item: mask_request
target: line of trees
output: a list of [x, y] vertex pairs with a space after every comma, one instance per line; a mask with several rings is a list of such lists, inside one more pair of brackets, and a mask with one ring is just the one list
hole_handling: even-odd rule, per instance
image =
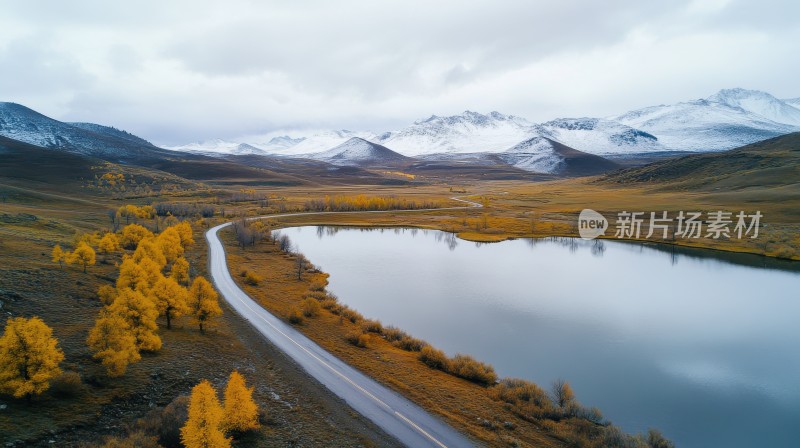
[[436, 208], [440, 206], [439, 202], [429, 201], [418, 201], [392, 196], [369, 196], [365, 195], [349, 196], [339, 195], [341, 196], [327, 196], [323, 199], [317, 199], [306, 201], [305, 205], [305, 209], [309, 211], [362, 211], [385, 210], [411, 210], [432, 208]]
[[158, 203], [153, 206], [157, 215], [160, 216], [192, 217], [199, 216], [205, 218], [209, 218], [214, 216], [216, 212], [215, 208], [212, 206], [204, 204], [179, 202], [181, 203]]

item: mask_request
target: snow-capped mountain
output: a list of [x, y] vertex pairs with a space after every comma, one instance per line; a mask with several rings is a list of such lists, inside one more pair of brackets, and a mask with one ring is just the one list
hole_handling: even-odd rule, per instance
[[154, 146], [145, 140], [123, 131], [110, 127], [88, 123], [66, 123], [55, 120], [19, 104], [7, 102], [0, 102], [0, 135], [19, 141], [42, 147], [62, 150], [112, 160], [128, 160], [161, 156], [166, 152]]
[[736, 108], [740, 108], [747, 112], [755, 114], [775, 122], [795, 125], [800, 126], [800, 110], [793, 106], [784, 102], [765, 92], [736, 88], [734, 89], [724, 89], [713, 95], [707, 98], [708, 101], [720, 103]]
[[794, 107], [800, 109], [800, 97], [796, 98], [786, 99], [782, 100], [782, 101], [789, 105]]
[[625, 125], [616, 121], [598, 118], [567, 118], [553, 120], [541, 125], [541, 131], [546, 137], [564, 144], [575, 149], [591, 154], [600, 155], [625, 154], [662, 151], [667, 149], [660, 143], [656, 137], [646, 132]]
[[524, 170], [538, 173], [568, 175], [593, 175], [620, 168], [617, 164], [599, 156], [580, 151], [548, 138], [540, 137], [534, 137], [517, 144], [498, 155], [500, 159], [511, 165]]
[[384, 166], [395, 165], [399, 163], [406, 163], [414, 160], [402, 155], [383, 146], [358, 137], [354, 137], [335, 147], [323, 152], [310, 155], [309, 157], [336, 165], [347, 166], [358, 166], [362, 165], [379, 166]]
[[208, 141], [199, 142], [178, 146], [166, 146], [165, 148], [171, 150], [213, 156], [238, 155], [267, 155], [269, 152], [245, 143], [240, 143], [218, 139], [206, 140]]
[[[792, 108], [779, 100], [787, 109], [770, 107], [767, 101], [752, 100], [754, 96], [737, 95], [727, 95], [724, 90], [708, 98], [675, 104], [650, 107], [629, 112], [612, 119], [655, 136], [664, 147], [674, 150], [701, 151], [713, 151], [726, 150], [792, 132], [800, 131], [800, 127], [791, 123], [780, 123], [755, 112], [747, 110], [740, 105], [730, 105], [738, 102], [752, 109], [765, 113], [778, 110], [787, 119], [793, 119], [788, 109]], [[778, 112], [770, 114], [777, 119]]]
[[518, 117], [492, 112], [486, 115], [466, 110], [463, 114], [445, 117], [441, 117], [434, 115], [426, 119], [417, 121], [410, 126], [401, 130], [387, 132], [378, 136], [377, 141], [404, 155], [412, 156], [437, 153], [461, 153], [500, 152], [521, 141], [531, 137], [534, 132], [532, 123]]
[[367, 131], [331, 130], [310, 132], [296, 137], [291, 137], [287, 135], [277, 137], [269, 134], [261, 136], [252, 136], [247, 138], [247, 143], [275, 154], [293, 156], [317, 153], [330, 149], [345, 142], [354, 137], [362, 138], [371, 141], [376, 141], [375, 134]]
[[256, 141], [252, 142], [257, 145], [258, 145], [268, 151], [272, 151], [279, 152], [297, 145], [306, 139], [305, 137], [293, 138], [287, 135], [270, 138], [264, 145], [260, 144]]
[[[381, 133], [343, 131], [326, 131], [291, 137], [270, 135], [248, 137], [238, 140], [273, 154], [301, 156], [322, 152], [341, 144], [354, 137], [383, 145], [403, 155], [415, 157], [435, 157], [451, 159], [460, 155], [499, 154], [522, 142], [527, 145], [547, 139], [589, 154], [620, 157], [636, 154], [669, 151], [718, 151], [732, 148], [792, 132], [800, 131], [800, 99], [780, 100], [765, 92], [741, 89], [725, 89], [705, 99], [644, 108], [608, 118], [560, 118], [536, 125], [523, 118], [496, 112], [485, 114], [469, 111], [453, 116], [431, 116], [404, 128]], [[521, 165], [538, 166], [535, 157]]]
[[503, 152], [499, 154], [500, 158], [507, 163], [518, 168], [528, 171], [543, 173], [556, 173], [564, 162], [564, 158], [556, 152], [551, 140], [546, 138], [537, 136], [523, 141], [515, 145]]

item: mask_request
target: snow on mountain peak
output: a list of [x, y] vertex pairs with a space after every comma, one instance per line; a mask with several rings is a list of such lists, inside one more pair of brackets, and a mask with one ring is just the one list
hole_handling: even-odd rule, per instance
[[785, 102], [780, 100], [768, 93], [761, 91], [738, 88], [724, 89], [706, 99], [709, 101], [720, 103], [752, 113], [778, 123], [790, 124], [800, 126], [800, 111]]
[[359, 137], [353, 137], [343, 143], [335, 147], [323, 152], [310, 155], [312, 158], [325, 161], [333, 164], [347, 166], [354, 166], [366, 163], [375, 164], [388, 164], [412, 160], [383, 146], [366, 140]]

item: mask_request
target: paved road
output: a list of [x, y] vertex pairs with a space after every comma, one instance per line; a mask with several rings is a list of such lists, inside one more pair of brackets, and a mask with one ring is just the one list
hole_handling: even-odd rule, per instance
[[[224, 248], [218, 236], [218, 231], [232, 223], [226, 223], [210, 229], [206, 234], [209, 247], [209, 269], [213, 282], [226, 301], [272, 343], [299, 364], [303, 369], [335, 394], [346, 401], [352, 408], [407, 446], [444, 448], [474, 446], [473, 442], [437, 418], [402, 396], [363, 374], [317, 345], [294, 328], [265, 310], [236, 285], [228, 270]], [[327, 213], [323, 212], [274, 215], [256, 218], [270, 218]], [[467, 203], [469, 207], [481, 207], [474, 202], [452, 198]]]

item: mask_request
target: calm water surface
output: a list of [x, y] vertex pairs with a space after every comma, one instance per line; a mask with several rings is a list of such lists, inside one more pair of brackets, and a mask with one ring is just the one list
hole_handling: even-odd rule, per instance
[[399, 327], [453, 354], [461, 352], [493, 364], [500, 375], [525, 378], [546, 386], [559, 377], [569, 380], [582, 404], [599, 407], [607, 418], [631, 433], [657, 427], [681, 447], [799, 447], [800, 405], [800, 274], [793, 263], [763, 268], [764, 259], [695, 250], [676, 253], [662, 247], [616, 242], [586, 242], [579, 240], [518, 240], [482, 245], [459, 240], [443, 232], [408, 229], [375, 230], [322, 227], [299, 227], [282, 230], [311, 261], [331, 274], [329, 288], [344, 302], [368, 316]]

